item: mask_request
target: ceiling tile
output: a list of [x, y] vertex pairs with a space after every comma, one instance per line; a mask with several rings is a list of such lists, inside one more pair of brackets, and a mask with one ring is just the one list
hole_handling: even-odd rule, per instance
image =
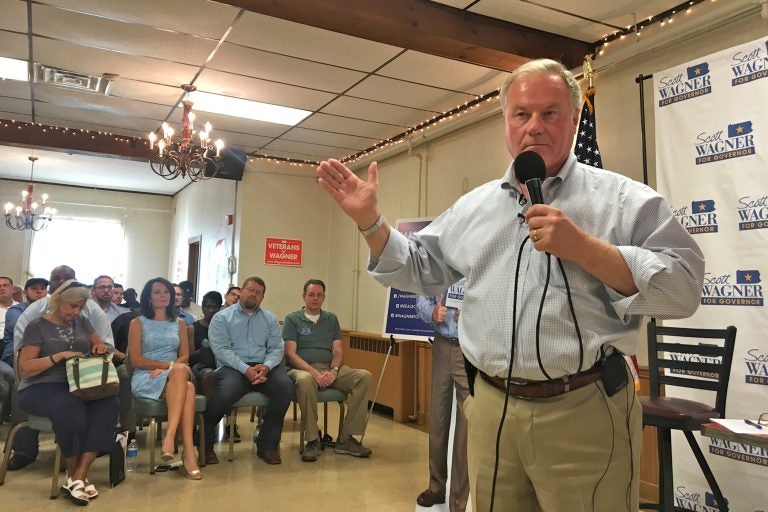
[[30, 88], [28, 82], [24, 81], [8, 80], [0, 80], [0, 96], [21, 99], [30, 99]]
[[75, 11], [111, 19], [157, 27], [163, 29], [218, 39], [222, 36], [235, 17], [239, 10], [238, 8], [207, 0], [144, 0], [116, 1], [94, 0], [47, 0], [46, 3]]
[[156, 84], [119, 77], [110, 85], [109, 94], [111, 97], [115, 97], [143, 101], [163, 105], [169, 108], [175, 106], [185, 93], [180, 87]]
[[[33, 27], [36, 37], [47, 37], [55, 40], [70, 42], [77, 45], [111, 50], [129, 55], [153, 57], [163, 59], [170, 57], [173, 61], [200, 66], [204, 64], [210, 53], [216, 46], [218, 40], [202, 38], [155, 28], [151, 26], [132, 24], [70, 11], [35, 3], [33, 10]], [[79, 27], [75, 32], [71, 27]]]
[[[210, 122], [213, 128], [214, 135], [213, 139], [220, 138], [216, 133], [221, 130], [272, 138], [278, 136], [288, 130], [289, 126], [257, 121], [236, 117], [199, 111], [196, 111], [195, 126], [203, 126], [206, 122]], [[181, 108], [176, 108], [168, 118], [168, 122], [179, 132], [183, 113]]]
[[161, 84], [176, 86], [190, 82], [195, 75], [197, 67], [146, 57], [138, 57], [105, 50], [78, 46], [73, 44], [40, 38], [34, 38], [35, 61], [44, 64], [80, 73], [99, 76], [104, 73], [114, 73], [126, 78]]
[[268, 154], [272, 154], [271, 151], [284, 151], [292, 153], [297, 153], [309, 155], [311, 159], [341, 158], [353, 152], [346, 148], [333, 147], [302, 142], [282, 140], [273, 141], [262, 150]]
[[345, 94], [350, 96], [379, 101], [396, 105], [404, 106], [437, 112], [444, 111], [476, 98], [474, 96], [449, 91], [379, 76], [371, 76]]
[[287, 84], [308, 86], [318, 90], [334, 92], [343, 92], [367, 75], [360, 72], [317, 63], [310, 61], [230, 44], [224, 44], [208, 64], [209, 68]]
[[[31, 103], [29, 100], [5, 97], [0, 97], [0, 110], [8, 114], [15, 116], [10, 119], [18, 119], [18, 115], [31, 115]], [[4, 118], [8, 119], [9, 117], [5, 114]]]
[[0, 56], [4, 57], [24, 60], [28, 60], [29, 51], [28, 50], [28, 43], [26, 35], [7, 32], [0, 30]]
[[154, 122], [165, 117], [169, 111], [168, 106], [102, 95], [69, 89], [49, 84], [35, 84], [35, 102], [90, 111], [95, 111], [122, 116], [143, 118]]
[[246, 12], [227, 40], [242, 45], [309, 60], [362, 71], [373, 71], [400, 52], [400, 48], [358, 38], [259, 14]]
[[414, 51], [408, 51], [379, 70], [376, 74], [389, 77], [462, 92], [475, 95], [481, 96], [499, 87], [503, 83], [506, 73], [475, 65]]
[[373, 139], [322, 131], [299, 128], [294, 128], [281, 137], [284, 139], [302, 142], [307, 142], [330, 146], [342, 147], [351, 150], [359, 150], [367, 148], [381, 141], [377, 139]]
[[387, 139], [402, 132], [403, 127], [337, 116], [320, 113], [316, 113], [309, 117], [297, 126], [300, 127], [341, 133], [374, 139]]
[[27, 7], [26, 2], [22, 2], [17, 0], [0, 0], [0, 12], [4, 13], [0, 18], [0, 30], [11, 30], [21, 32], [27, 32]]
[[245, 151], [249, 151], [263, 146], [271, 141], [274, 137], [263, 136], [217, 129], [215, 130], [216, 138], [220, 138], [223, 140], [227, 147], [233, 147]]
[[124, 135], [129, 130], [137, 131], [145, 136], [150, 131], [156, 129], [158, 121], [150, 119], [142, 119], [106, 111], [87, 110], [44, 103], [36, 101], [35, 110], [37, 116], [54, 118], [58, 120], [54, 125], [80, 128], [97, 125], [101, 128], [88, 128]]
[[395, 106], [368, 100], [343, 96], [338, 98], [322, 109], [324, 113], [377, 122], [410, 127], [432, 116], [431, 112], [403, 107]]
[[335, 96], [334, 94], [301, 87], [293, 86], [212, 70], [204, 70], [195, 84], [199, 90], [236, 97], [307, 110], [315, 110], [332, 100]]

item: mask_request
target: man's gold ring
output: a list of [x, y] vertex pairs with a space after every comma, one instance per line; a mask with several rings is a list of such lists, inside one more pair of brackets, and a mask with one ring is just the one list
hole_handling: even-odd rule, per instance
[[535, 243], [536, 242], [539, 240], [537, 233], [537, 231], [538, 230], [534, 229], [531, 234], [532, 237]]

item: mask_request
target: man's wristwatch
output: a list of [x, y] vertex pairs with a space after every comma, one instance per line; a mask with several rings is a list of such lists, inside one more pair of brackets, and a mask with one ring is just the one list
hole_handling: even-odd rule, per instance
[[334, 366], [329, 369], [332, 370], [336, 372], [338, 375], [339, 369], [339, 367], [338, 366]]

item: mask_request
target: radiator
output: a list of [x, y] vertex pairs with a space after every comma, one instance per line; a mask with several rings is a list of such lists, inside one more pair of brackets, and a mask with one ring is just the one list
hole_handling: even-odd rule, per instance
[[[413, 342], [395, 343], [390, 355], [376, 402], [392, 409], [394, 420], [400, 422], [410, 421], [414, 415], [415, 346]], [[368, 400], [373, 400], [390, 343], [388, 339], [369, 333], [351, 332], [343, 334], [344, 354], [343, 363], [351, 367], [366, 369], [372, 373], [372, 381]]]

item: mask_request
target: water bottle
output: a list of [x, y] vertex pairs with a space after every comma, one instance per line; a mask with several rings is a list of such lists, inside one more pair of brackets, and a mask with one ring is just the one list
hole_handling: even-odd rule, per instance
[[138, 451], [138, 446], [136, 440], [132, 439], [127, 447], [127, 451], [125, 468], [127, 472], [131, 472], [135, 471], [137, 467]]

